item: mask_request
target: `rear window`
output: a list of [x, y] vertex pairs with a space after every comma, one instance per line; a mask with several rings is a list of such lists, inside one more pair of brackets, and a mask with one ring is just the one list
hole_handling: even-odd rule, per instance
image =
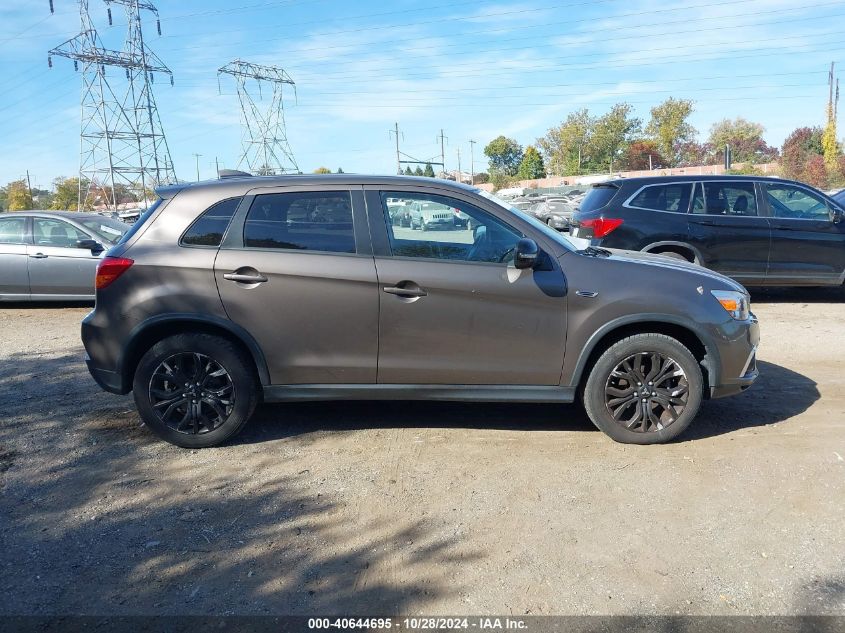
[[155, 212], [158, 207], [162, 204], [163, 200], [159, 197], [148, 208], [122, 237], [116, 244], [120, 245], [127, 243], [132, 238]]
[[597, 185], [590, 189], [579, 206], [581, 212], [591, 212], [603, 207], [611, 201], [619, 189], [617, 185], [608, 184], [606, 185]]
[[181, 241], [182, 245], [201, 246], [220, 246], [223, 236], [242, 198], [236, 197], [219, 201], [207, 209], [191, 226], [184, 235]]

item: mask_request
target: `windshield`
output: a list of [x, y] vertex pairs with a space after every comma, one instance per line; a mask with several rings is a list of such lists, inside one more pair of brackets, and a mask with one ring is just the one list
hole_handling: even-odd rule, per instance
[[517, 215], [524, 220], [528, 222], [535, 228], [547, 236], [561, 244], [569, 250], [581, 250], [584, 246], [581, 240], [567, 236], [550, 227], [532, 216], [523, 213], [505, 201], [491, 193], [481, 189], [475, 189], [476, 193], [489, 200], [501, 207]]
[[123, 222], [105, 217], [100, 218], [89, 218], [81, 219], [80, 223], [101, 238], [111, 243], [117, 243], [124, 234], [129, 230], [130, 226]]

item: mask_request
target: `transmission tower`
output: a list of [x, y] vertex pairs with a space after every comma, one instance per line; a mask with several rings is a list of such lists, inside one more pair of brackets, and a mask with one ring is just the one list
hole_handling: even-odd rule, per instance
[[[172, 73], [159, 58], [145, 47], [142, 30], [141, 10], [151, 11], [158, 19], [158, 12], [153, 4], [145, 0], [104, 0], [111, 25], [111, 5], [122, 5], [125, 11], [128, 29], [122, 50], [107, 49], [103, 44], [89, 14], [89, 0], [77, 0], [80, 12], [81, 27], [80, 34], [48, 52], [48, 63], [52, 68], [52, 55], [73, 59], [75, 70], [82, 64], [82, 79], [79, 190], [78, 208], [82, 209], [97, 201], [98, 196], [104, 195], [107, 208], [116, 208], [121, 190], [132, 193], [148, 205], [148, 191], [152, 186], [177, 180], [152, 90], [155, 72], [168, 75], [173, 84]], [[106, 70], [112, 68], [122, 68], [125, 81], [118, 75], [110, 82]], [[50, 0], [51, 13], [54, 3]]]
[[[237, 59], [218, 69], [218, 82], [220, 74], [228, 74], [235, 78], [237, 85], [237, 93], [241, 107], [243, 152], [237, 166], [239, 170], [245, 163], [250, 172], [265, 175], [275, 175], [287, 173], [301, 173], [291, 150], [286, 134], [284, 114], [283, 87], [286, 85], [293, 86], [295, 96], [295, 83], [287, 73], [279, 67], [254, 64]], [[269, 106], [262, 108], [256, 103], [255, 90], [260, 101], [262, 95], [262, 83], [272, 84], [272, 96]]]

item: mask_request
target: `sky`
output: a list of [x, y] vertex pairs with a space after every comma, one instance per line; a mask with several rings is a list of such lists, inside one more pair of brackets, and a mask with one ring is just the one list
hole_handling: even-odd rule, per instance
[[[845, 68], [845, 3], [841, 0], [581, 0], [493, 1], [395, 0], [391, 2], [327, 0], [154, 0], [160, 14], [162, 35], [157, 35], [154, 15], [145, 12], [145, 43], [173, 71], [174, 87], [161, 76], [153, 88], [178, 179], [190, 180], [201, 178], [215, 177], [215, 159], [225, 168], [237, 168], [241, 152], [240, 108], [231, 76], [218, 79], [217, 69], [236, 58], [283, 67], [296, 83], [296, 94], [285, 92], [286, 135], [300, 169], [307, 173], [321, 166], [357, 173], [396, 173], [395, 140], [389, 131], [399, 123], [401, 152], [422, 160], [439, 157], [441, 128], [446, 138], [446, 168], [455, 169], [459, 151], [463, 170], [468, 171], [472, 152], [476, 172], [486, 169], [483, 147], [500, 133], [529, 145], [573, 111], [585, 107], [600, 115], [616, 102], [629, 102], [645, 123], [651, 107], [670, 96], [693, 99], [696, 107], [691, 121], [704, 140], [714, 121], [740, 116], [764, 124], [768, 143], [779, 146], [794, 127], [824, 124], [829, 63]], [[70, 60], [56, 56], [48, 69], [47, 51], [80, 32], [77, 0], [54, 0], [55, 14], [50, 14], [48, 0], [3, 0], [0, 9], [0, 143], [0, 184], [31, 174], [33, 186], [48, 188], [56, 176], [74, 176], [79, 170], [81, 77]], [[127, 28], [120, 7], [113, 8], [114, 26], [108, 27], [104, 0], [89, 0], [91, 16], [106, 47], [120, 48]]]

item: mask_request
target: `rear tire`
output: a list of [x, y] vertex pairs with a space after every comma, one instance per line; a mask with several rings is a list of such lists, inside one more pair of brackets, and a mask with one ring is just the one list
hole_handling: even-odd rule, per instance
[[229, 340], [206, 334], [179, 334], [161, 340], [146, 352], [138, 364], [133, 383], [133, 394], [137, 408], [145, 424], [157, 435], [166, 441], [184, 448], [203, 448], [219, 445], [239, 433], [251, 416], [258, 402], [258, 384], [251, 360], [245, 352]]
[[618, 442], [644, 445], [667, 442], [684, 432], [696, 415], [700, 407], [703, 393], [703, 378], [700, 366], [691, 352], [677, 340], [666, 335], [652, 333], [630, 336], [614, 344], [601, 355], [591, 370], [583, 392], [583, 402], [587, 415], [599, 429]]

